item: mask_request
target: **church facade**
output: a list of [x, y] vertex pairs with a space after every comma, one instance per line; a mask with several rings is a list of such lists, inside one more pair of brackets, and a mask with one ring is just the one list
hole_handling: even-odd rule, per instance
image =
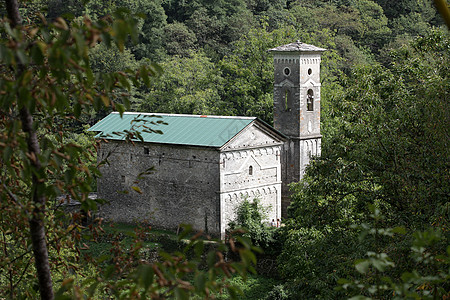
[[[183, 223], [192, 224], [195, 229], [223, 237], [228, 223], [235, 217], [235, 208], [246, 198], [258, 198], [263, 206], [267, 208], [268, 220], [278, 219], [285, 215], [289, 200], [289, 183], [299, 181], [311, 156], [320, 154], [320, 57], [324, 49], [302, 43], [296, 42], [269, 50], [274, 54], [274, 128], [256, 118], [246, 117], [206, 116], [139, 113], [112, 113], [91, 128], [101, 140], [97, 155], [99, 161], [105, 161], [101, 168], [102, 176], [98, 180], [98, 196], [109, 202], [100, 208], [100, 214], [110, 220], [118, 222], [147, 221], [157, 227], [173, 229]], [[117, 132], [128, 132], [134, 134], [132, 143], [124, 141], [125, 137]]]

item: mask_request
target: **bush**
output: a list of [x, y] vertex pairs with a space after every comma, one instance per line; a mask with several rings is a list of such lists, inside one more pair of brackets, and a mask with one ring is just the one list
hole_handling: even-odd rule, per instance
[[280, 284], [279, 285], [275, 285], [271, 291], [267, 294], [266, 300], [286, 300], [291, 299], [291, 294], [287, 288], [284, 285]]
[[236, 208], [236, 217], [229, 225], [230, 231], [239, 228], [243, 228], [246, 232], [242, 235], [249, 238], [252, 240], [253, 244], [264, 249], [269, 249], [271, 245], [275, 242], [274, 235], [276, 228], [267, 226], [266, 224], [267, 216], [266, 209], [260, 203], [259, 199], [255, 198], [251, 203], [247, 198]]

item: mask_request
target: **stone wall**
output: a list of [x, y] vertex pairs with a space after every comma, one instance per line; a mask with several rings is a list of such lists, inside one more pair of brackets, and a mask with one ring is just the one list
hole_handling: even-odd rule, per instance
[[273, 219], [281, 218], [281, 169], [280, 154], [282, 142], [276, 139], [272, 138], [255, 125], [245, 131], [220, 154], [221, 168], [221, 209], [222, 213], [221, 230], [223, 233], [229, 222], [235, 218], [236, 209], [242, 201], [246, 198], [250, 200], [257, 198], [261, 200], [261, 205], [267, 209], [267, 222]]
[[119, 141], [103, 142], [98, 152], [98, 160], [107, 159], [107, 163], [101, 167], [102, 177], [98, 179], [98, 196], [110, 202], [101, 207], [100, 214], [110, 220], [118, 222], [148, 221], [156, 226], [169, 229], [176, 229], [180, 223], [192, 224], [195, 230], [203, 230], [211, 234], [224, 236], [227, 225], [235, 216], [236, 207], [246, 198], [252, 199], [259, 198], [263, 206], [267, 208], [268, 217], [267, 222], [281, 217], [281, 149], [283, 142], [278, 135], [274, 135], [265, 125], [254, 123], [242, 131], [220, 149], [201, 147], [144, 143], [129, 144]]
[[[198, 230], [204, 230], [212, 234], [218, 235], [220, 231], [219, 174], [219, 151], [211, 148], [144, 143], [127, 144], [123, 142], [111, 141], [107, 143], [102, 143], [98, 153], [98, 160], [107, 159], [108, 163], [101, 167], [102, 177], [98, 179], [98, 191], [99, 197], [108, 200], [109, 204], [102, 206], [100, 212], [105, 218], [118, 222], [127, 222], [147, 220], [158, 227], [170, 229], [176, 229], [180, 223], [188, 223]], [[141, 190], [142, 194], [136, 192], [132, 187], [137, 187]]]
[[290, 203], [290, 197], [289, 184], [301, 180], [311, 156], [320, 155], [321, 136], [320, 131], [320, 71], [321, 53], [317, 52], [288, 52], [284, 53], [275, 53], [274, 58], [274, 127], [290, 138], [283, 146], [282, 151], [282, 213], [283, 217], [287, 216], [287, 208]]

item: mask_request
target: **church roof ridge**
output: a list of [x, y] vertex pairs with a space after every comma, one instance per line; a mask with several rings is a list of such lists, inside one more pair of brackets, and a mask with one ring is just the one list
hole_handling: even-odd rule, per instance
[[270, 52], [322, 52], [328, 50], [323, 48], [301, 42], [298, 39], [297, 41], [292, 43], [276, 47], [268, 50]]
[[[230, 119], [254, 120], [257, 117], [239, 116], [232, 116], [212, 115], [204, 115], [184, 114], [179, 114], [161, 113], [157, 113], [137, 112], [125, 112], [122, 114], [127, 115], [137, 115], [158, 116], [162, 116], [185, 117], [206, 118]], [[111, 114], [119, 114], [119, 112], [111, 112]]]

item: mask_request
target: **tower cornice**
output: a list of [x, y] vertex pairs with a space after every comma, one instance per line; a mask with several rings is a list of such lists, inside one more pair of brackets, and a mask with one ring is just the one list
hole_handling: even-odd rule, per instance
[[303, 43], [298, 40], [298, 41], [288, 44], [276, 47], [268, 50], [269, 52], [280, 53], [284, 53], [288, 52], [293, 53], [315, 53], [319, 52], [320, 53], [326, 51], [327, 49], [322, 48], [312, 45], [304, 43]]

